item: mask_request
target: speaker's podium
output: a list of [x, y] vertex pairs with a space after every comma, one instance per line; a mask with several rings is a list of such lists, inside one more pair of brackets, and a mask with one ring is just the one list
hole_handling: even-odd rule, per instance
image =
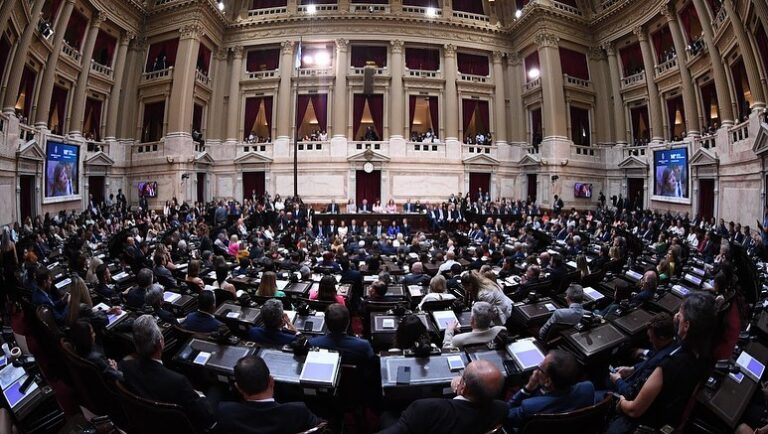
[[465, 353], [461, 352], [450, 352], [426, 357], [413, 357], [401, 355], [384, 355], [380, 358], [381, 378], [381, 384], [384, 397], [389, 400], [413, 400], [428, 397], [442, 397], [454, 394], [450, 387], [452, 378], [459, 375], [469, 361]]

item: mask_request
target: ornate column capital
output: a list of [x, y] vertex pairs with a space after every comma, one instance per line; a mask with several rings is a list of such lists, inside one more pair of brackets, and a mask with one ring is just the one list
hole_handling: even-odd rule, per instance
[[296, 43], [293, 41], [285, 41], [281, 42], [281, 54], [293, 54], [293, 50], [294, 46]]
[[445, 44], [444, 47], [444, 53], [445, 57], [455, 57], [456, 53], [456, 46], [452, 44]]
[[604, 50], [600, 47], [590, 47], [588, 51], [588, 55], [591, 60], [600, 61], [605, 60], [606, 58], [606, 54]]
[[90, 26], [93, 27], [100, 27], [100, 26], [106, 19], [107, 18], [105, 13], [101, 11], [97, 10], [93, 15], [91, 18]]
[[343, 38], [339, 38], [334, 41], [337, 49], [338, 50], [342, 52], [346, 52], [348, 50], [349, 46], [349, 42], [348, 40]]
[[616, 50], [615, 46], [613, 42], [605, 42], [600, 46], [605, 52], [608, 57], [611, 57], [616, 55]]
[[404, 49], [404, 42], [401, 40], [392, 40], [391, 43], [392, 53], [395, 54], [402, 54]]
[[559, 46], [559, 42], [560, 38], [552, 33], [544, 32], [540, 32], [534, 36], [534, 41], [538, 46], [540, 48], [550, 47], [551, 48], [556, 48]]
[[677, 20], [677, 16], [676, 11], [674, 6], [671, 2], [667, 2], [660, 5], [659, 9], [659, 13], [665, 18], [667, 22], [671, 22]]
[[648, 39], [648, 37], [644, 27], [642, 26], [637, 26], [632, 29], [632, 31], [637, 37], [640, 42], [646, 42]]
[[124, 32], [120, 41], [121, 46], [122, 45], [129, 45], [132, 40], [136, 39], [136, 35], [134, 32], [130, 31], [125, 31], [127, 32]]
[[188, 24], [180, 27], [179, 29], [180, 39], [187, 39], [191, 38], [196, 39], [203, 35], [203, 26], [197, 22], [192, 24]]
[[233, 53], [233, 57], [236, 59], [243, 58], [244, 48], [245, 47], [237, 45], [239, 46], [234, 46], [230, 47], [230, 51]]
[[221, 47], [216, 50], [215, 57], [218, 60], [222, 61], [226, 61], [226, 60], [228, 56], [228, 50], [225, 48]]
[[512, 52], [507, 54], [507, 61], [509, 66], [517, 66], [521, 64], [522, 62], [522, 58], [519, 51], [514, 51]]
[[146, 48], [148, 44], [148, 39], [144, 36], [137, 36], [133, 45], [133, 49], [140, 50], [142, 50]]
[[506, 53], [499, 51], [494, 51], [492, 54], [492, 59], [493, 63], [502, 63], [503, 60], [506, 55]]

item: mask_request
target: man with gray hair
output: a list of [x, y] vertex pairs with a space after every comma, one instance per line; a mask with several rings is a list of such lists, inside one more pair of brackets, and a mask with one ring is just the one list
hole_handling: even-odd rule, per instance
[[182, 407], [192, 422], [204, 429], [212, 426], [213, 420], [211, 408], [205, 398], [195, 391], [187, 378], [183, 375], [167, 368], [163, 365], [162, 357], [165, 341], [153, 315], [143, 315], [135, 320], [133, 327], [133, 338], [136, 349], [137, 357], [133, 358], [127, 358], [120, 362], [119, 369], [124, 373], [124, 381], [127, 388], [137, 395], [150, 400], [176, 404]]
[[556, 309], [540, 330], [539, 335], [539, 339], [546, 342], [555, 336], [550, 336], [550, 331], [554, 332], [569, 328], [579, 323], [583, 317], [584, 311], [582, 304], [584, 297], [583, 288], [577, 284], [571, 284], [566, 291], [566, 296], [567, 308]]
[[261, 319], [263, 323], [263, 327], [252, 327], [249, 331], [249, 340], [266, 345], [276, 345], [280, 346], [289, 344], [296, 339], [297, 331], [287, 315], [284, 311], [282, 302], [277, 299], [269, 299], [260, 307]]
[[446, 329], [443, 344], [443, 348], [456, 348], [463, 349], [463, 347], [468, 345], [485, 344], [494, 340], [501, 330], [505, 330], [505, 326], [492, 326], [494, 319], [497, 315], [496, 308], [488, 302], [478, 301], [472, 307], [470, 320], [472, 331], [456, 335], [460, 327], [459, 322], [455, 322]]
[[136, 286], [128, 290], [125, 294], [126, 306], [133, 309], [140, 309], [144, 307], [146, 294], [149, 289], [158, 285], [153, 284], [154, 275], [151, 269], [147, 268], [143, 268], [136, 274]]
[[428, 285], [430, 281], [430, 277], [423, 272], [423, 264], [419, 261], [413, 263], [410, 270], [411, 272], [403, 278], [403, 283], [407, 286], [415, 285], [424, 286]]
[[155, 316], [156, 316], [163, 321], [171, 324], [178, 325], [178, 320], [172, 313], [162, 308], [163, 298], [163, 289], [157, 285], [153, 285], [146, 293], [145, 300], [146, 305], [152, 308]]

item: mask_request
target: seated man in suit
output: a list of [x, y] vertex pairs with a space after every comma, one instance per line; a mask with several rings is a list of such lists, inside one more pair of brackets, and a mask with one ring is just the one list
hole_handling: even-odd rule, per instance
[[175, 278], [171, 272], [166, 266], [167, 260], [166, 256], [162, 254], [155, 254], [153, 259], [154, 263], [154, 267], [153, 272], [158, 283], [165, 288], [174, 288], [178, 287], [178, 283], [177, 283]]
[[583, 288], [577, 284], [571, 284], [566, 291], [566, 296], [567, 308], [556, 309], [540, 330], [539, 335], [539, 339], [545, 342], [555, 337], [550, 335], [550, 330], [553, 326], [560, 327], [567, 327], [576, 325], [581, 321], [584, 311], [582, 304], [584, 299]]
[[223, 324], [212, 315], [215, 310], [216, 305], [214, 292], [209, 290], [202, 290], [198, 296], [198, 310], [189, 314], [181, 324], [182, 328], [193, 332], [202, 333], [211, 333], [217, 331]]
[[94, 289], [96, 293], [105, 298], [110, 299], [118, 296], [118, 292], [114, 290], [113, 286], [109, 284], [111, 277], [111, 273], [107, 264], [103, 263], [98, 265], [96, 271], [98, 282]]
[[57, 323], [64, 324], [68, 311], [69, 293], [62, 297], [58, 297], [52, 283], [52, 277], [50, 271], [44, 266], [40, 265], [35, 271], [35, 279], [34, 286], [31, 297], [31, 302], [36, 308], [40, 306], [48, 306]]
[[525, 299], [529, 294], [533, 286], [538, 285], [541, 281], [540, 277], [541, 269], [538, 265], [532, 264], [527, 267], [525, 273], [521, 278], [519, 286], [511, 297], [513, 300], [518, 301]]
[[450, 385], [457, 396], [453, 399], [433, 398], [419, 399], [410, 404], [395, 424], [383, 430], [380, 434], [482, 434], [494, 429], [503, 419], [508, 407], [496, 398], [500, 394], [504, 379], [498, 368], [490, 362], [483, 360], [477, 360], [468, 364], [461, 377], [456, 377]]
[[466, 333], [456, 334], [459, 330], [460, 324], [455, 322], [445, 330], [445, 336], [443, 342], [443, 348], [456, 348], [463, 349], [464, 346], [469, 345], [486, 344], [494, 340], [500, 331], [505, 330], [505, 326], [493, 326], [493, 322], [497, 314], [495, 309], [491, 304], [481, 301], [477, 301], [472, 307], [470, 319], [472, 330]]
[[340, 353], [342, 359], [342, 363], [354, 364], [358, 366], [367, 364], [374, 356], [373, 350], [371, 344], [366, 340], [347, 335], [347, 331], [350, 323], [350, 313], [346, 306], [337, 303], [329, 306], [325, 313], [325, 319], [328, 330], [328, 335], [315, 337], [309, 340], [310, 346], [334, 350]]
[[297, 331], [283, 310], [283, 305], [281, 301], [276, 299], [270, 299], [265, 302], [261, 309], [261, 318], [263, 322], [263, 327], [253, 327], [248, 331], [249, 339], [260, 344], [278, 346], [286, 345], [292, 342], [296, 339]]
[[174, 325], [178, 325], [178, 320], [172, 313], [162, 308], [163, 298], [163, 289], [158, 286], [152, 286], [146, 293], [145, 300], [145, 304], [153, 309], [154, 315], [163, 321]]
[[332, 199], [330, 204], [327, 205], [325, 209], [325, 213], [332, 214], [337, 214], [341, 211], [337, 203], [336, 205], [335, 199]]
[[145, 304], [146, 291], [151, 287], [158, 286], [153, 283], [153, 271], [147, 268], [143, 268], [136, 274], [136, 286], [128, 290], [125, 294], [126, 307], [136, 310], [141, 309]]
[[153, 400], [176, 404], [182, 407], [192, 422], [203, 429], [212, 427], [213, 422], [212, 411], [206, 399], [194, 390], [188, 379], [183, 375], [165, 367], [161, 360], [164, 347], [164, 338], [152, 315], [143, 315], [136, 319], [133, 325], [133, 338], [138, 357], [125, 359], [118, 364], [119, 370], [123, 372], [126, 387], [138, 396]]
[[261, 357], [252, 355], [241, 358], [234, 367], [235, 387], [242, 397], [244, 402], [223, 402], [218, 405], [218, 418], [219, 422], [216, 427], [216, 432], [222, 434], [242, 434], [293, 433], [306, 431], [318, 425], [320, 421], [306, 406], [303, 402], [294, 402], [282, 404], [275, 402], [274, 393], [275, 380], [270, 374], [269, 368]]
[[430, 281], [430, 277], [423, 272], [423, 264], [420, 262], [415, 262], [411, 267], [411, 272], [404, 277], [403, 282], [406, 286], [415, 285], [424, 286], [428, 285]]
[[539, 414], [551, 414], [571, 411], [593, 405], [595, 401], [595, 390], [593, 385], [590, 381], [577, 382], [581, 375], [579, 365], [572, 353], [559, 349], [552, 349], [546, 356], [539, 368], [535, 370], [525, 386], [516, 393], [508, 403], [509, 407], [507, 422], [513, 428], [522, 428], [532, 415]]

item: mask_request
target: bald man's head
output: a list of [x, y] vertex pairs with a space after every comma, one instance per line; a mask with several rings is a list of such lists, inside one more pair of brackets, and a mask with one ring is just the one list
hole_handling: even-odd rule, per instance
[[461, 392], [461, 395], [474, 402], [483, 403], [491, 401], [499, 396], [504, 379], [498, 368], [493, 364], [488, 361], [482, 360], [477, 360], [468, 364], [463, 375], [464, 388]]
[[411, 268], [412, 273], [419, 274], [421, 274], [423, 271], [423, 266], [421, 262], [414, 262]]

